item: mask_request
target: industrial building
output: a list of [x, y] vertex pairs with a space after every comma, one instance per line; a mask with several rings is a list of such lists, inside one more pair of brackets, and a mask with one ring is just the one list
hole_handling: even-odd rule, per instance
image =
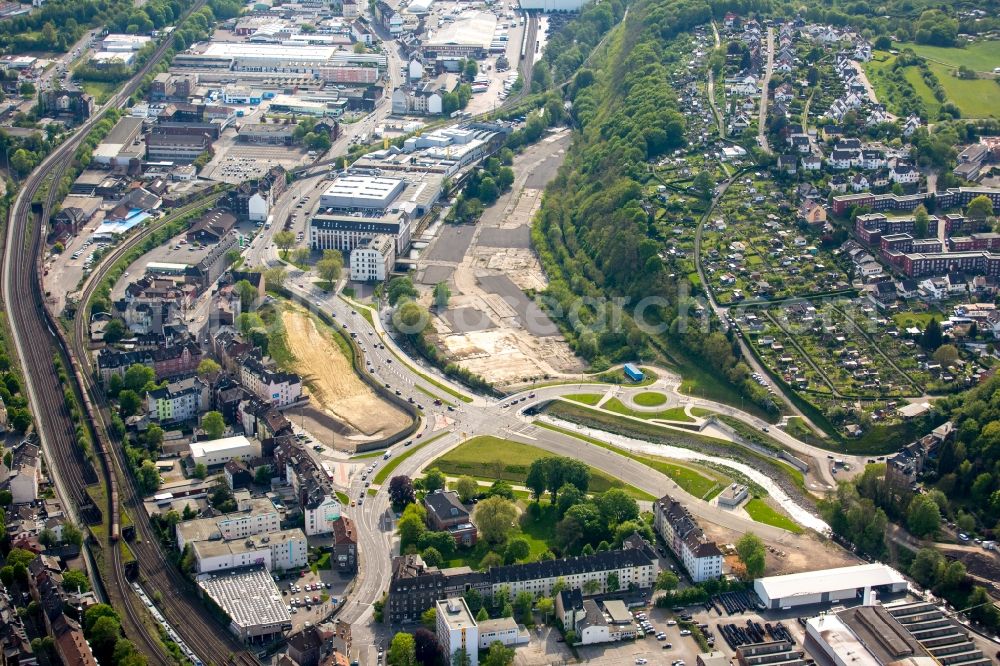
[[231, 632], [243, 642], [267, 642], [292, 629], [291, 618], [281, 594], [267, 570], [262, 565], [235, 572], [219, 574], [203, 574], [197, 581], [199, 589], [205, 594], [226, 614]]
[[430, 59], [469, 58], [481, 59], [487, 56], [496, 31], [497, 19], [496, 15], [489, 12], [481, 11], [464, 13], [454, 21], [448, 22], [440, 28], [431, 32], [422, 47], [424, 56]]
[[816, 656], [823, 654], [824, 662], [842, 666], [933, 666], [940, 664], [959, 666], [986, 666], [992, 662], [970, 639], [968, 630], [944, 615], [935, 605], [924, 602], [891, 604], [887, 606], [879, 605], [873, 593], [864, 605], [811, 618], [806, 623], [806, 645]]
[[261, 457], [261, 447], [259, 442], [250, 440], [243, 435], [221, 439], [190, 443], [191, 457], [194, 464], [203, 464], [209, 467], [224, 464], [234, 458], [246, 458]]
[[907, 582], [899, 572], [883, 564], [874, 563], [755, 579], [754, 590], [768, 609], [784, 609], [801, 606], [835, 603], [860, 599], [867, 589], [883, 594], [896, 594], [907, 591]]
[[342, 210], [385, 210], [405, 188], [406, 183], [403, 179], [387, 178], [358, 174], [346, 174], [335, 179], [320, 198], [320, 207]]

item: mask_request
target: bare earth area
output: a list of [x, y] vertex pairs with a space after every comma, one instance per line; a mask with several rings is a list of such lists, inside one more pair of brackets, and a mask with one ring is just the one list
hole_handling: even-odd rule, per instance
[[[358, 441], [384, 437], [403, 430], [410, 424], [409, 416], [393, 405], [384, 401], [358, 377], [349, 361], [328, 335], [318, 330], [316, 324], [306, 313], [286, 309], [282, 315], [288, 347], [294, 358], [292, 369], [302, 376], [309, 389], [313, 407], [319, 412], [310, 419], [313, 423], [328, 427], [321, 418], [322, 414], [348, 425]], [[297, 410], [291, 417], [294, 423], [297, 417]], [[308, 408], [303, 416], [309, 419]]]
[[569, 132], [559, 132], [545, 138], [515, 158], [513, 167], [516, 177], [512, 189], [485, 212], [477, 226], [443, 227], [420, 263], [418, 279], [425, 284], [446, 278], [453, 293], [448, 309], [438, 314], [434, 322], [441, 346], [455, 362], [500, 387], [555, 376], [575, 375], [583, 371], [583, 365], [542, 310], [524, 294], [522, 290], [543, 290], [547, 281], [530, 243], [531, 222], [540, 205], [543, 189], [563, 161], [570, 137]]

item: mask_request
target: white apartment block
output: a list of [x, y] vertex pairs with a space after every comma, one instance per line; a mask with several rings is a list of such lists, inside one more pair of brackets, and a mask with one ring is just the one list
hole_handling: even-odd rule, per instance
[[193, 543], [197, 573], [205, 573], [262, 564], [268, 571], [285, 571], [306, 566], [308, 562], [308, 543], [305, 535], [300, 528], [270, 533], [252, 538], [227, 541], [197, 541]]
[[302, 398], [302, 385], [301, 378], [296, 374], [277, 371], [271, 369], [255, 358], [247, 358], [240, 367], [240, 381], [243, 386], [263, 400], [279, 408], [290, 406]]
[[454, 656], [460, 650], [464, 650], [467, 657], [469, 666], [478, 666], [479, 633], [476, 621], [462, 597], [436, 601], [437, 638], [449, 663], [454, 663]]
[[239, 511], [221, 516], [180, 522], [174, 527], [179, 550], [183, 550], [188, 543], [203, 541], [229, 541], [245, 539], [256, 536], [280, 532], [280, 515], [271, 501], [265, 498], [244, 500], [239, 502]]
[[327, 495], [317, 501], [308, 503], [303, 507], [305, 522], [305, 533], [310, 536], [331, 533], [334, 529], [334, 524], [341, 517], [341, 502], [334, 497]]
[[654, 528], [681, 562], [693, 581], [698, 582], [722, 576], [723, 555], [715, 543], [706, 539], [703, 532], [684, 506], [666, 495], [654, 503]]
[[357, 247], [350, 252], [350, 273], [352, 281], [371, 282], [381, 282], [387, 279], [392, 270], [395, 260], [395, 243], [392, 237], [383, 233], [371, 239], [367, 245]]

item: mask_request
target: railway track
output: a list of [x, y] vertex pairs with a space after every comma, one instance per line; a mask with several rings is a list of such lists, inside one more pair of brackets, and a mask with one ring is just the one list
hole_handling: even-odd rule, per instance
[[[120, 447], [112, 446], [102, 419], [93, 405], [81, 367], [57, 321], [45, 307], [40, 275], [46, 223], [61, 179], [81, 142], [110, 108], [122, 108], [140, 85], [144, 76], [161, 60], [172, 42], [165, 40], [145, 65], [112, 99], [40, 163], [22, 184], [9, 215], [3, 259], [3, 306], [8, 317], [16, 353], [24, 372], [26, 387], [42, 446], [62, 497], [91, 522], [103, 522], [104, 510], [109, 514], [108, 547], [113, 576], [103, 582], [114, 605], [125, 611], [121, 621], [127, 634], [155, 665], [174, 663], [158, 640], [149, 634], [126, 578], [117, 540], [120, 523], [121, 499], [131, 509], [138, 510], [134, 485], [123, 463]], [[257, 660], [240, 648], [201, 605], [191, 600], [192, 585], [166, 562], [148, 525], [140, 521], [137, 527], [144, 537], [133, 546], [141, 575], [163, 593], [163, 613], [180, 635], [199, 656], [215, 663], [240, 663], [256, 666]], [[99, 473], [77, 445], [75, 427], [64, 398], [63, 389], [72, 388], [86, 409], [83, 415], [95, 445], [94, 454], [108, 487], [107, 506], [95, 507], [85, 489], [97, 483]], [[53, 364], [57, 356], [68, 372], [72, 367], [76, 386], [63, 386]], [[31, 204], [47, 178], [52, 178], [48, 195], [42, 205]], [[195, 0], [188, 13], [202, 8], [205, 0]], [[118, 479], [125, 479], [121, 494], [119, 498]]]

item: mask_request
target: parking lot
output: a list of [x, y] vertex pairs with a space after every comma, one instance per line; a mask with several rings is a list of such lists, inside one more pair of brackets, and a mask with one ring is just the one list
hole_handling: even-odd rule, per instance
[[283, 600], [291, 615], [295, 632], [307, 622], [314, 624], [321, 622], [335, 609], [338, 602], [342, 601], [350, 580], [341, 577], [339, 573], [321, 568], [316, 574], [306, 570], [305, 575], [290, 574], [276, 582], [282, 593]]

